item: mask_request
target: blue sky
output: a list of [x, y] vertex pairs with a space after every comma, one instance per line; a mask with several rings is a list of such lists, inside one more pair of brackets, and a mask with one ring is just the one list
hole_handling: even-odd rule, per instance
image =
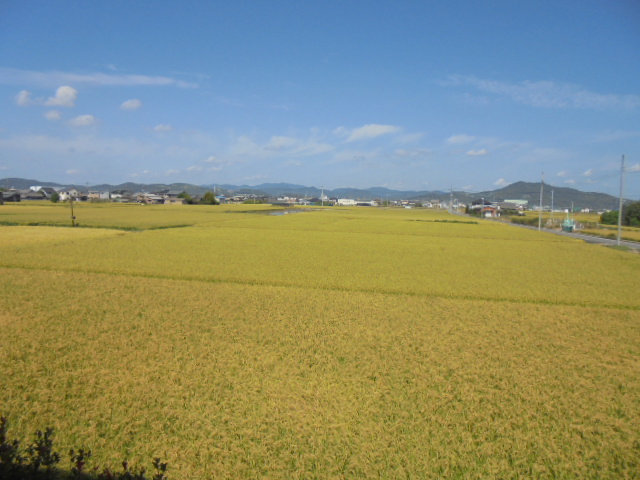
[[487, 190], [518, 181], [539, 181], [543, 171], [547, 184], [618, 194], [621, 155], [625, 154], [628, 168], [626, 195], [640, 199], [640, 3], [635, 0], [495, 1], [241, 1], [37, 1], [1, 0], [0, 13], [0, 177], [24, 177], [61, 183], [141, 183], [250, 184], [286, 182], [330, 188], [383, 186], [404, 190]]

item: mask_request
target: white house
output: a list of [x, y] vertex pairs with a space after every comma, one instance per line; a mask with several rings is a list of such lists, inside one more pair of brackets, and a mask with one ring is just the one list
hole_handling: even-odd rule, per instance
[[66, 188], [59, 190], [59, 197], [60, 201], [66, 201], [70, 199], [68, 198], [73, 198], [73, 199], [77, 198], [80, 194], [80, 192], [76, 189], [72, 187], [70, 188]]

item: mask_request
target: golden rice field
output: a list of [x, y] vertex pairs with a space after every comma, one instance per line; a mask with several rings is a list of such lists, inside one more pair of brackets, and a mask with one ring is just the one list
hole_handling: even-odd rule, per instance
[[96, 463], [116, 466], [125, 457], [135, 464], [148, 464], [156, 455], [169, 462], [169, 478], [639, 478], [640, 467], [640, 255], [483, 220], [478, 221], [428, 210], [340, 208], [277, 216], [257, 212], [267, 206], [139, 206], [83, 205], [75, 214], [83, 228], [26, 224], [67, 225], [69, 212], [66, 206], [1, 205], [0, 211], [0, 271], [3, 292], [0, 298], [0, 414], [10, 417], [13, 434], [25, 438], [38, 428], [56, 427], [56, 443], [63, 453], [73, 446], [93, 448]]
[[[616, 227], [602, 227], [595, 229], [586, 229], [580, 230], [580, 233], [584, 233], [601, 237], [608, 238], [617, 238], [618, 231]], [[621, 227], [621, 238], [624, 240], [629, 240], [631, 241], [640, 242], [640, 228], [628, 227]]]

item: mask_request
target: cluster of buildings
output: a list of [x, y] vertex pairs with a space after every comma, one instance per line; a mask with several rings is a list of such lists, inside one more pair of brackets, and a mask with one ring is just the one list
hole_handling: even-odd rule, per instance
[[[153, 192], [134, 192], [125, 190], [103, 191], [70, 187], [61, 188], [38, 186], [32, 186], [25, 190], [11, 189], [0, 193], [0, 200], [7, 202], [17, 202], [33, 200], [51, 200], [56, 194], [59, 201], [66, 201], [70, 199], [81, 202], [108, 202], [150, 204], [173, 204], [200, 203], [201, 197], [197, 195], [185, 195], [185, 191], [173, 190], [164, 190]], [[220, 203], [232, 204], [245, 203], [264, 203], [280, 205], [325, 206], [391, 206], [409, 208], [417, 207], [432, 208], [449, 208], [449, 204], [438, 199], [427, 200], [390, 200], [386, 199], [363, 200], [348, 198], [329, 197], [323, 194], [318, 197], [297, 196], [287, 195], [272, 197], [249, 192], [245, 193], [238, 192], [232, 195], [215, 195], [216, 200]], [[455, 202], [451, 205], [453, 209], [466, 209], [468, 213], [484, 217], [499, 217], [501, 213], [516, 214], [527, 209], [528, 205], [527, 200], [517, 200], [491, 201], [481, 198], [468, 205]]]
[[[84, 190], [74, 187], [65, 187], [61, 188], [37, 186], [31, 186], [30, 188], [21, 190], [13, 188], [0, 193], [0, 200], [7, 202], [16, 202], [36, 200], [53, 200], [55, 195], [59, 201], [66, 201], [70, 199], [80, 202], [110, 202], [129, 203], [152, 204], [182, 204], [186, 203], [186, 199], [181, 197], [184, 191], [169, 190], [165, 190], [157, 192], [133, 192], [125, 190], [103, 191], [86, 189]], [[190, 197], [195, 201], [199, 201], [199, 197]]]
[[502, 213], [511, 215], [516, 214], [522, 214], [528, 207], [528, 200], [515, 200], [515, 199], [500, 201], [495, 201], [491, 202], [482, 198], [472, 202], [467, 209], [467, 213], [487, 218], [495, 218], [501, 216]]

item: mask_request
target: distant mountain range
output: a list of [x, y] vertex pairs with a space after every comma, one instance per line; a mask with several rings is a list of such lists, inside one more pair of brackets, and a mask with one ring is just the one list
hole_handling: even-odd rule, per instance
[[[0, 188], [27, 189], [32, 186], [67, 187], [74, 187], [81, 190], [96, 190], [103, 191], [126, 190], [134, 192], [151, 192], [165, 190], [173, 190], [184, 191], [192, 195], [200, 195], [215, 189], [216, 194], [256, 194], [274, 197], [285, 196], [321, 197], [322, 192], [329, 197], [346, 198], [365, 200], [377, 199], [386, 200], [433, 200], [448, 201], [451, 197], [461, 203], [466, 203], [483, 198], [492, 201], [519, 199], [528, 201], [530, 206], [539, 205], [540, 191], [540, 183], [517, 182], [496, 190], [472, 193], [460, 191], [449, 192], [443, 191], [406, 191], [389, 189], [384, 187], [374, 187], [366, 189], [347, 188], [327, 189], [287, 183], [265, 183], [253, 186], [245, 185], [196, 185], [183, 183], [157, 184], [124, 183], [117, 185], [102, 184], [96, 185], [64, 185], [53, 182], [19, 178], [0, 178]], [[559, 208], [570, 208], [572, 204], [576, 209], [589, 208], [598, 210], [618, 208], [618, 198], [607, 194], [594, 192], [584, 192], [573, 188], [559, 187], [545, 184], [543, 191], [543, 205]]]

